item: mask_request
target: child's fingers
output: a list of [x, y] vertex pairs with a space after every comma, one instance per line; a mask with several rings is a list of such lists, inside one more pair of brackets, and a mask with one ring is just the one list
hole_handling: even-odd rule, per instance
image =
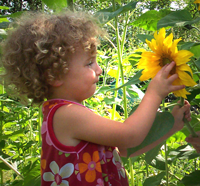
[[163, 77], [166, 78], [167, 78], [170, 72], [173, 68], [175, 64], [174, 60], [172, 63], [171, 61], [171, 63], [164, 66], [163, 69]]
[[174, 79], [175, 81], [178, 77], [178, 74], [175, 74], [171, 75], [168, 79], [169, 83], [172, 84], [170, 83], [174, 82]]

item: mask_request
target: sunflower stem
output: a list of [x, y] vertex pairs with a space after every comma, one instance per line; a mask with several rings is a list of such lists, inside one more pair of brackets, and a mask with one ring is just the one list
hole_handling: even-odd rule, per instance
[[[195, 132], [193, 128], [191, 126], [190, 122], [188, 121], [184, 118], [183, 121], [184, 119], [184, 123], [185, 125], [188, 129], [192, 136], [193, 137], [198, 137], [198, 136]], [[184, 98], [181, 97], [180, 99], [182, 107], [183, 105], [184, 107]]]

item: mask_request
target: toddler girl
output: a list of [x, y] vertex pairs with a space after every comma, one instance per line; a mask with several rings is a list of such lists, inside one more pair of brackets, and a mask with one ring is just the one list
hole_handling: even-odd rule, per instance
[[[78, 12], [76, 13], [68, 12], [58, 15], [49, 15], [38, 13], [23, 16], [18, 22], [18, 26], [10, 33], [4, 45], [4, 53], [3, 64], [5, 71], [5, 83], [8, 85], [14, 85], [18, 93], [32, 99], [34, 103], [41, 103], [46, 99], [42, 108], [44, 118], [42, 128], [41, 180], [42, 186], [54, 186], [58, 185], [63, 186], [103, 186], [127, 186], [128, 182], [126, 174], [119, 155], [126, 156], [127, 152], [127, 148], [136, 147], [144, 140], [152, 125], [156, 115], [157, 110], [161, 102], [170, 92], [184, 88], [184, 85], [176, 86], [172, 85], [172, 82], [179, 77], [175, 74], [169, 77], [169, 74], [176, 63], [173, 62], [163, 67], [149, 85], [144, 97], [136, 111], [127, 119], [123, 123], [105, 118], [96, 114], [81, 104], [86, 99], [90, 97], [94, 94], [99, 77], [102, 72], [96, 61], [96, 47], [98, 43], [97, 37], [102, 35], [103, 32], [94, 21], [85, 14]], [[183, 120], [184, 114], [187, 119], [190, 120], [189, 102], [185, 102], [184, 106], [180, 108], [177, 105], [172, 111], [175, 121], [174, 126], [169, 133], [154, 143], [135, 153], [133, 155], [138, 155], [149, 150], [183, 127]]]

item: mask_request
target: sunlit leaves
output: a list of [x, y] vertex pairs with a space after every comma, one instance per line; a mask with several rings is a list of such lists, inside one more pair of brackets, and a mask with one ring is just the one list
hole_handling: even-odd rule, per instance
[[159, 29], [163, 27], [172, 26], [178, 26], [182, 27], [184, 26], [193, 24], [200, 21], [200, 17], [197, 18], [193, 20], [191, 15], [188, 11], [184, 10], [179, 10], [181, 11], [175, 11], [166, 16], [159, 20], [157, 25], [157, 29]]
[[99, 19], [100, 23], [104, 24], [111, 20], [112, 19], [116, 16], [118, 16], [118, 15], [134, 9], [135, 9], [137, 2], [133, 2], [135, 1], [128, 3], [127, 5], [119, 7], [121, 6], [119, 6], [118, 5], [117, 10], [113, 11], [113, 7], [109, 7], [111, 8], [101, 10], [96, 13], [96, 17]]
[[152, 31], [156, 31], [157, 29], [157, 22], [163, 17], [169, 13], [171, 11], [166, 10], [162, 10], [158, 11], [154, 10], [149, 10], [151, 11], [148, 11], [141, 15], [138, 19], [128, 25], [132, 25], [140, 27], [146, 30]]
[[67, 7], [67, 1], [65, 0], [42, 0], [48, 7], [49, 8], [53, 10], [61, 10], [65, 7]]

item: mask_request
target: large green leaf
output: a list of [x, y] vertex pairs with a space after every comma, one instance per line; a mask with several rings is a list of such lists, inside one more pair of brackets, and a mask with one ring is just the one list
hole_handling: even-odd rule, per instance
[[146, 39], [150, 41], [155, 37], [151, 35], [138, 34], [137, 36], [141, 41], [145, 43], [146, 41]]
[[181, 10], [173, 12], [159, 20], [157, 25], [157, 29], [159, 29], [163, 27], [172, 26], [182, 26], [182, 27], [186, 25], [190, 25], [195, 23], [199, 21], [200, 21], [200, 17], [199, 17], [194, 20], [193, 20], [191, 15], [190, 14], [187, 10]]
[[155, 157], [156, 158], [152, 160], [149, 164], [155, 168], [161, 170], [165, 170], [165, 160], [159, 153], [159, 155]]
[[181, 183], [182, 183], [187, 186], [200, 186], [200, 170], [197, 170], [188, 175], [185, 175], [181, 181]]
[[119, 87], [114, 89], [115, 90], [121, 89], [122, 87], [134, 84], [137, 84], [141, 82], [139, 79], [142, 74], [142, 70], [140, 71], [138, 71], [135, 76], [134, 76], [126, 83]]
[[67, 0], [42, 0], [42, 2], [44, 2], [50, 9], [57, 10], [61, 10], [65, 7], [67, 7]]
[[34, 168], [27, 174], [26, 175], [24, 179], [24, 186], [37, 186], [41, 185], [41, 176], [40, 169], [40, 165], [38, 165]]
[[149, 10], [151, 11], [148, 11], [140, 16], [137, 20], [129, 24], [130, 25], [134, 25], [138, 27], [140, 27], [146, 30], [155, 31], [157, 30], [157, 23], [160, 19], [168, 14], [169, 14], [170, 11], [168, 10], [162, 10], [158, 11], [154, 10]]
[[173, 127], [174, 123], [174, 118], [171, 113], [167, 112], [158, 112], [156, 116], [155, 120], [148, 134], [142, 143], [138, 146], [133, 148], [129, 148], [127, 151], [127, 155], [129, 156], [135, 152], [145, 147], [146, 146], [151, 144], [156, 141], [169, 132], [172, 127]]
[[199, 68], [197, 69], [200, 69], [200, 57], [199, 59], [195, 61], [195, 65]]
[[164, 144], [162, 143], [158, 145], [154, 148], [149, 151], [145, 154], [145, 160], [149, 165], [152, 161], [158, 154], [162, 145]]
[[118, 9], [114, 11], [113, 12], [113, 8], [111, 6], [110, 8], [101, 10], [96, 13], [96, 17], [99, 19], [100, 23], [104, 24], [111, 20], [112, 19], [120, 14], [127, 12], [127, 11], [135, 9], [137, 2], [133, 2], [135, 1], [131, 2], [124, 6], [120, 7], [118, 7]]
[[176, 149], [171, 150], [169, 154], [169, 158], [170, 156], [171, 158], [172, 163], [174, 160], [181, 159], [194, 159], [194, 158], [199, 156], [196, 154], [194, 154], [194, 149], [192, 148], [188, 145], [183, 145], [181, 146]]
[[165, 175], [167, 173], [164, 172], [162, 172], [156, 175], [157, 176], [150, 177], [146, 179], [143, 186], [159, 186], [161, 182], [161, 181]]
[[9, 8], [11, 7], [4, 6], [0, 6], [0, 9], [5, 10], [11, 9]]
[[200, 44], [199, 43], [195, 44], [195, 45], [191, 47], [190, 51], [194, 54], [194, 57], [199, 58], [200, 56], [200, 51], [199, 53], [200, 49]]

